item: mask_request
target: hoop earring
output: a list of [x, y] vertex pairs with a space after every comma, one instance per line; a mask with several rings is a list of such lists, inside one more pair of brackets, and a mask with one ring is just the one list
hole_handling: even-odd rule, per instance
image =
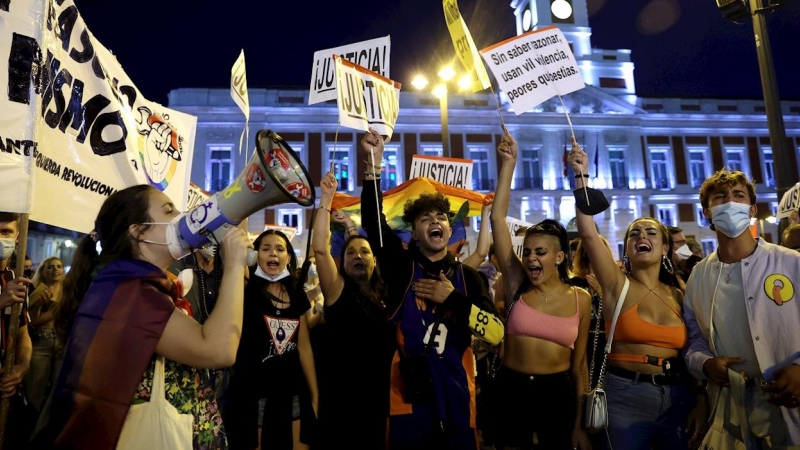
[[628, 255], [624, 255], [622, 259], [623, 265], [623, 269], [625, 273], [625, 274], [629, 274], [631, 272], [630, 261]]
[[670, 275], [674, 275], [674, 269], [672, 263], [668, 257], [666, 256], [668, 255], [663, 255], [662, 258], [662, 263], [663, 267], [667, 270]]

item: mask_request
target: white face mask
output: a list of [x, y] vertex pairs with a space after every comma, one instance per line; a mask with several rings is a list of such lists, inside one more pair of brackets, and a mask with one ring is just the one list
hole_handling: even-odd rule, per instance
[[0, 245], [2, 248], [2, 252], [0, 255], [0, 260], [6, 260], [10, 258], [14, 251], [16, 246], [16, 238], [0, 238]]
[[198, 250], [205, 258], [209, 260], [214, 260], [215, 248], [214, 246], [207, 246], [209, 247], [205, 247]]
[[710, 208], [712, 223], [716, 229], [731, 239], [735, 238], [742, 234], [750, 226], [750, 218], [749, 213], [750, 209], [750, 205], [740, 203], [731, 201], [720, 205], [714, 206]]
[[182, 246], [178, 234], [178, 221], [184, 217], [182, 216], [178, 216], [170, 222], [146, 222], [141, 225], [162, 225], [166, 226], [166, 242], [158, 242], [150, 240], [140, 240], [144, 242], [157, 245], [162, 245], [167, 246], [170, 254], [175, 260], [180, 260], [191, 253], [191, 249], [187, 247]]
[[692, 252], [686, 243], [673, 252], [677, 255], [680, 260], [686, 260], [694, 254]]
[[309, 266], [308, 275], [308, 276], [313, 277], [314, 277], [318, 276], [316, 264], [312, 264]]
[[270, 282], [275, 282], [287, 277], [291, 274], [290, 273], [287, 265], [284, 270], [276, 275], [270, 275], [263, 271], [259, 265], [255, 272], [255, 275]]

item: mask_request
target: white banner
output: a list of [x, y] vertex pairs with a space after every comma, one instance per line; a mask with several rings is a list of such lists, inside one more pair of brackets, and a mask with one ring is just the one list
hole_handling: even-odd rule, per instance
[[788, 218], [794, 212], [800, 210], [800, 183], [797, 183], [784, 194], [780, 200], [779, 207], [776, 218], [778, 219]]
[[197, 206], [203, 203], [203, 202], [211, 197], [211, 194], [195, 184], [189, 181], [189, 185], [185, 210], [188, 211]]
[[242, 49], [241, 52], [231, 69], [231, 96], [240, 109], [244, 113], [246, 120], [249, 120], [249, 98], [247, 84], [245, 58], [244, 52]]
[[567, 94], [582, 89], [585, 85], [579, 72], [577, 63], [562, 32], [553, 25], [529, 32], [506, 40], [483, 49], [481, 53], [512, 105], [515, 114], [519, 115], [554, 96]]
[[523, 258], [523, 254], [524, 236], [513, 236], [512, 234], [512, 245], [514, 249], [515, 254], [522, 260]]
[[270, 230], [274, 230], [279, 231], [286, 235], [289, 240], [293, 240], [297, 232], [297, 228], [278, 225], [272, 225], [268, 224], [264, 226], [264, 231]]
[[312, 67], [312, 72], [308, 105], [336, 99], [336, 76], [334, 62], [330, 55], [336, 54], [347, 60], [381, 75], [386, 78], [390, 78], [390, 36], [383, 37], [323, 50], [315, 52]]
[[429, 156], [414, 154], [412, 157], [409, 179], [420, 177], [432, 179], [445, 184], [469, 190], [473, 190], [473, 181], [472, 176], [473, 164], [472, 160], [464, 159]]
[[506, 221], [511, 235], [513, 238], [519, 230], [522, 229], [527, 229], [535, 224], [530, 223], [511, 217], [507, 217]]
[[339, 110], [339, 121], [342, 126], [359, 130], [367, 131], [371, 128], [389, 139], [393, 133], [399, 110], [399, 101], [400, 83], [393, 81], [378, 74], [334, 55], [337, 76], [338, 90], [337, 102]]
[[443, 0], [443, 5], [444, 13], [449, 32], [457, 55], [468, 74], [472, 77], [472, 81], [469, 91], [474, 92], [482, 90], [490, 87], [490, 81], [482, 60], [478, 53], [476, 46], [459, 10], [457, 0]]
[[[35, 183], [31, 219], [88, 234], [104, 200], [115, 191], [137, 184], [148, 183], [165, 192], [182, 211], [185, 205], [197, 117], [168, 109], [143, 97], [122, 69], [114, 56], [97, 41], [89, 31], [71, 0], [51, 2], [37, 50], [41, 52], [41, 89], [37, 96], [25, 86], [18, 86], [0, 101], [0, 136], [10, 136], [26, 129], [18, 111], [33, 107], [36, 114], [34, 132], [18, 139], [31, 141], [31, 153]], [[0, 29], [0, 49], [10, 49], [10, 54], [0, 55], [3, 60], [17, 61], [19, 56], [18, 38], [8, 26]], [[23, 23], [36, 23], [37, 17], [31, 9], [17, 8], [18, 1], [14, 0], [12, 12], [4, 16]], [[19, 76], [17, 69], [9, 71], [10, 76]]]

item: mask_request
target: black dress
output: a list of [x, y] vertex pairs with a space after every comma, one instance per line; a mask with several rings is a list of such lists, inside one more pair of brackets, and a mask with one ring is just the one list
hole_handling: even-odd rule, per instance
[[383, 304], [362, 294], [356, 283], [347, 282], [338, 300], [331, 307], [325, 306], [324, 339], [317, 339], [315, 351], [319, 362], [320, 417], [319, 446], [314, 448], [349, 449], [379, 449], [385, 447], [390, 387], [391, 358], [395, 349], [393, 327], [386, 322], [386, 309]]
[[[258, 278], [252, 278], [245, 290], [242, 334], [236, 361], [233, 367], [229, 391], [230, 398], [229, 413], [230, 419], [226, 418], [226, 428], [231, 449], [251, 449], [257, 446], [257, 427], [262, 426], [262, 449], [292, 449], [292, 403], [294, 395], [300, 398], [303, 418], [313, 414], [298, 350], [298, 339], [300, 327], [300, 319], [311, 306], [306, 297], [294, 294], [287, 308], [277, 308], [271, 300], [280, 301], [266, 290], [266, 282]], [[262, 424], [257, 423], [259, 399], [266, 399]]]

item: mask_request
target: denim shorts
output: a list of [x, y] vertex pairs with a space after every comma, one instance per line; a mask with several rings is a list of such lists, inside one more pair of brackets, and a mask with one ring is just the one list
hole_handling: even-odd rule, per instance
[[[301, 415], [300, 412], [300, 403], [298, 395], [294, 395], [292, 399], [292, 420], [299, 420]], [[259, 427], [263, 422], [263, 415], [267, 400], [262, 398], [258, 403], [258, 421]]]

